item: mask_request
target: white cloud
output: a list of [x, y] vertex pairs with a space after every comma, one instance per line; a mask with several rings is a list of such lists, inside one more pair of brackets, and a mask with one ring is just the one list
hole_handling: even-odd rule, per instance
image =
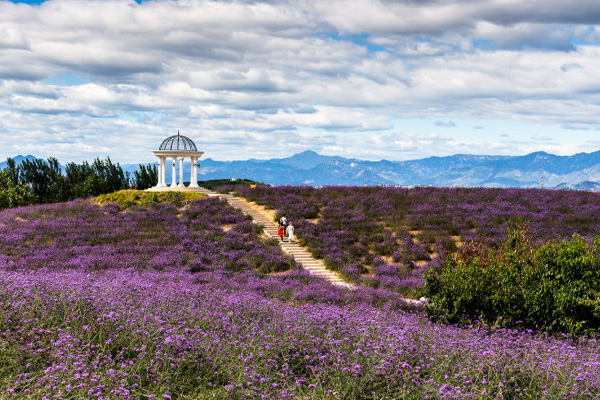
[[[212, 146], [206, 153], [215, 158], [248, 158], [274, 151], [281, 154], [309, 148], [359, 157], [395, 159], [473, 150], [509, 152], [547, 144], [536, 131], [527, 133], [522, 144], [503, 142], [490, 126], [478, 130], [478, 142], [455, 124], [456, 120], [489, 118], [573, 129], [597, 129], [600, 125], [600, 49], [596, 25], [600, 12], [594, 0], [579, 1], [576, 7], [562, 1], [475, 0], [439, 1], [343, 0], [332, 2], [167, 0], [138, 3], [131, 1], [81, 1], [51, 0], [37, 6], [0, 1], [0, 159], [25, 152], [79, 160], [106, 153], [127, 162], [146, 161], [162, 137], [179, 129]], [[441, 146], [427, 140], [432, 121], [436, 126], [456, 128]], [[432, 118], [400, 138], [398, 121], [403, 118]], [[73, 82], [57, 83], [64, 77], [77, 77]]]
[[541, 135], [533, 135], [531, 138], [532, 140], [537, 141], [548, 142], [553, 140], [553, 138], [549, 136]]
[[435, 127], [436, 126], [448, 128], [455, 128], [456, 126], [456, 124], [452, 121], [451, 120], [447, 121], [441, 121], [439, 120], [434, 123]]

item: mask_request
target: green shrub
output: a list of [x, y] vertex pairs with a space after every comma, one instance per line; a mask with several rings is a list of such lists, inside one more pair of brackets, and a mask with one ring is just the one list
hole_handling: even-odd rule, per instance
[[425, 282], [423, 293], [429, 300], [428, 312], [432, 317], [442, 319], [452, 323], [478, 319], [487, 324], [500, 324], [508, 326], [521, 326], [533, 329], [581, 334], [600, 331], [600, 237], [596, 237], [591, 245], [576, 234], [569, 241], [554, 241], [539, 245], [534, 243], [525, 225], [508, 226], [508, 238], [498, 250], [493, 250], [481, 243], [463, 247], [457, 254], [450, 255], [440, 267], [428, 269], [424, 274]]

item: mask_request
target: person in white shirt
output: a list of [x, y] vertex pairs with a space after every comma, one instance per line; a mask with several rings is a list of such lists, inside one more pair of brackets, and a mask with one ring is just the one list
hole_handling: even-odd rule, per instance
[[286, 217], [284, 213], [279, 222], [280, 225], [283, 226], [284, 230], [284, 234], [288, 234], [287, 233], [288, 222]]
[[288, 240], [289, 242], [293, 242], [294, 240], [294, 227], [292, 223], [290, 221], [287, 229], [288, 235]]

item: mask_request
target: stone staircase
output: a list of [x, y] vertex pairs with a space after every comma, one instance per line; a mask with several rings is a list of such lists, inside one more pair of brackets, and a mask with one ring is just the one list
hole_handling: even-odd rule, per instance
[[346, 282], [335, 272], [327, 269], [321, 260], [316, 259], [304, 248], [296, 242], [289, 243], [285, 237], [284, 242], [280, 242], [279, 236], [277, 236], [278, 226], [269, 216], [250, 204], [230, 194], [219, 194], [203, 188], [199, 191], [211, 196], [218, 196], [226, 200], [229, 204], [243, 212], [243, 213], [252, 217], [255, 223], [262, 225], [267, 236], [278, 240], [283, 250], [292, 256], [296, 262], [300, 264], [312, 274], [327, 280], [336, 285], [351, 288], [355, 286]]

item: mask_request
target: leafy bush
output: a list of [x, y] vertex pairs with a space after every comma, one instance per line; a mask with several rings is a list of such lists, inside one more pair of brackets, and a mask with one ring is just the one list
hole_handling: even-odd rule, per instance
[[600, 237], [596, 237], [591, 244], [575, 234], [571, 240], [559, 240], [536, 245], [525, 224], [508, 226], [508, 238], [496, 251], [481, 243], [463, 247], [457, 254], [449, 256], [438, 268], [431, 267], [424, 273], [425, 283], [423, 294], [429, 299], [430, 305], [428, 310], [431, 316], [452, 322], [479, 319], [487, 324], [499, 324], [509, 326], [523, 326], [529, 328], [578, 334], [600, 331]]

